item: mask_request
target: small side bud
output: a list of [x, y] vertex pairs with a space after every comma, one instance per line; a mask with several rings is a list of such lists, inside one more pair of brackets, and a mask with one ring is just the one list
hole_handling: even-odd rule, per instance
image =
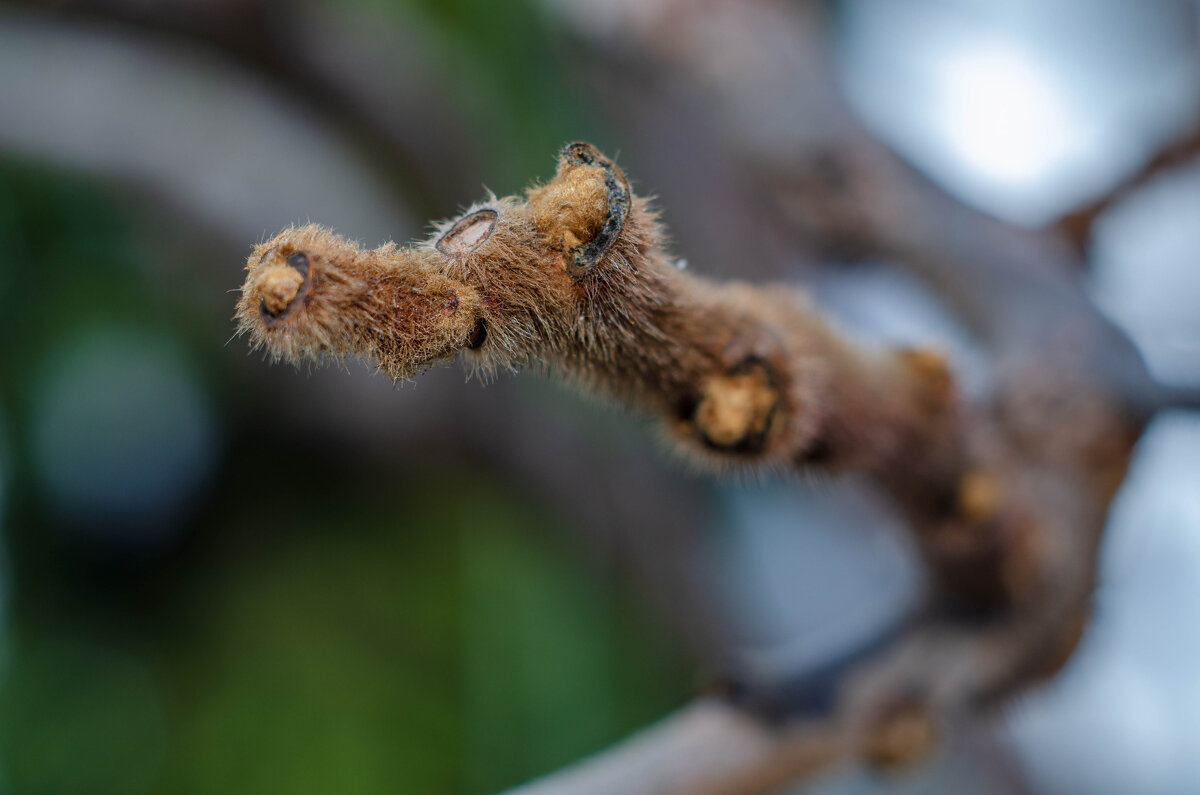
[[936, 720], [930, 707], [917, 699], [902, 699], [890, 705], [878, 716], [868, 731], [860, 750], [864, 762], [881, 771], [897, 772], [926, 759], [937, 744], [938, 733]]
[[262, 297], [262, 304], [266, 312], [273, 317], [277, 317], [283, 314], [298, 295], [301, 287], [304, 282], [303, 277], [291, 268], [275, 266], [263, 272], [261, 283]]
[[264, 322], [271, 323], [280, 319], [302, 302], [298, 300], [309, 287], [311, 272], [308, 256], [303, 252], [296, 252], [287, 257], [286, 263], [275, 263], [262, 268], [257, 277], [257, 289], [261, 297], [259, 305], [260, 313]]
[[576, 142], [566, 146], [561, 153], [556, 176], [552, 183], [529, 192], [529, 205], [535, 216], [535, 222], [545, 237], [563, 252], [568, 272], [577, 280], [585, 276], [610, 253], [620, 236], [631, 208], [632, 194], [626, 177], [618, 167], [591, 144], [584, 142]]
[[753, 450], [760, 447], [780, 403], [781, 396], [765, 363], [751, 358], [726, 375], [713, 377], [705, 381], [702, 398], [696, 406], [693, 422], [706, 443], [716, 448]]

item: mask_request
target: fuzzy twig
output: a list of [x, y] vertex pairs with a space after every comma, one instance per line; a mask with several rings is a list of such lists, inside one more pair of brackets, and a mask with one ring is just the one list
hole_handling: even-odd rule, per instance
[[[907, 483], [941, 483], [954, 476], [961, 454], [953, 385], [943, 360], [933, 352], [867, 349], [840, 336], [798, 291], [737, 284], [717, 285], [678, 269], [661, 245], [663, 234], [647, 202], [631, 194], [622, 172], [588, 144], [574, 144], [565, 149], [555, 180], [520, 199], [494, 199], [476, 206], [419, 246], [364, 251], [318, 226], [291, 229], [256, 248], [239, 311], [241, 327], [274, 356], [289, 359], [357, 354], [375, 361], [392, 379], [403, 379], [463, 351], [483, 373], [537, 363], [588, 390], [661, 415], [684, 454], [714, 466], [791, 470], [814, 466], [879, 474], [905, 466]], [[915, 445], [926, 451], [919, 461], [908, 453]]]
[[[315, 225], [287, 230], [253, 250], [238, 311], [241, 329], [273, 356], [293, 361], [355, 355], [368, 358], [393, 379], [409, 378], [427, 367], [464, 353], [483, 374], [529, 364], [542, 366], [585, 389], [659, 415], [681, 454], [709, 468], [857, 471], [877, 479], [908, 518], [930, 573], [931, 597], [922, 620], [839, 688], [836, 711], [816, 732], [837, 736], [839, 752], [889, 767], [924, 755], [941, 730], [1061, 667], [1084, 628], [1100, 529], [1141, 424], [1084, 374], [1030, 369], [1010, 379], [985, 408], [963, 405], [944, 360], [931, 351], [868, 348], [844, 338], [796, 290], [710, 282], [677, 269], [662, 244], [664, 234], [646, 201], [633, 194], [621, 169], [590, 145], [578, 142], [563, 149], [555, 179], [520, 198], [491, 198], [441, 226], [429, 240], [412, 246], [365, 250]], [[788, 767], [792, 752], [808, 760], [807, 739], [796, 746], [789, 727], [772, 736], [788, 754], [763, 756], [747, 772], [725, 771], [734, 780], [765, 785]], [[788, 703], [766, 706], [788, 719]]]

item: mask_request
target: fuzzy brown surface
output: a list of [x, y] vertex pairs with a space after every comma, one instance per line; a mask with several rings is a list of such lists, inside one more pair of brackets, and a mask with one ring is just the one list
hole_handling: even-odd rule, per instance
[[[472, 207], [461, 219], [490, 210], [455, 233], [455, 218], [422, 243], [365, 250], [317, 226], [288, 229], [254, 249], [237, 315], [241, 329], [274, 357], [292, 361], [359, 355], [377, 363], [381, 372], [398, 381], [464, 352], [470, 367], [485, 374], [536, 364], [591, 392], [661, 415], [682, 449], [707, 465], [786, 469], [809, 464], [874, 471], [887, 466], [935, 422], [953, 423], [952, 403], [905, 352], [867, 349], [838, 335], [800, 292], [788, 287], [712, 283], [678, 269], [663, 244], [664, 233], [646, 199], [636, 198], [609, 252], [581, 277], [569, 269], [573, 253], [599, 232], [609, 212], [604, 167], [569, 163], [564, 157], [554, 181], [529, 191], [526, 199], [494, 199]], [[310, 282], [282, 317], [270, 316], [282, 300], [267, 288], [290, 281], [280, 273], [294, 252], [305, 252], [312, 266]], [[471, 336], [481, 325], [487, 337], [472, 351]], [[740, 398], [729, 390], [734, 383], [743, 384]]]

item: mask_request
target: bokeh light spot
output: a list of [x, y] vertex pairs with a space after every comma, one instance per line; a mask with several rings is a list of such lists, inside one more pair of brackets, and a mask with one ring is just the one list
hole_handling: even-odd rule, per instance
[[942, 133], [951, 154], [961, 161], [963, 166], [991, 179], [1011, 183], [1025, 183], [1038, 179], [1072, 154], [1078, 146], [1081, 133], [1067, 113], [1066, 104], [1051, 82], [1049, 70], [1036, 64], [1031, 57], [1015, 47], [998, 44], [982, 46], [974, 44], [947, 52], [940, 61], [934, 89]]

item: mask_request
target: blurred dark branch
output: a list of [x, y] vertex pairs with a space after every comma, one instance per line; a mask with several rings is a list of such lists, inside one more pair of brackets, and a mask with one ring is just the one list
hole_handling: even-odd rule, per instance
[[1167, 142], [1138, 169], [1113, 186], [1102, 196], [1073, 211], [1059, 220], [1054, 227], [1081, 251], [1086, 251], [1097, 219], [1107, 211], [1127, 198], [1138, 189], [1166, 173], [1200, 159], [1200, 119], [1173, 139]]
[[1175, 409], [1196, 411], [1200, 409], [1200, 386], [1195, 385], [1187, 386], [1179, 386], [1163, 385], [1155, 396], [1154, 410], [1171, 410]]
[[[350, 32], [333, 18], [318, 16], [319, 7], [289, 0], [176, 0], [160, 3], [131, 0], [17, 0], [13, 5], [53, 16], [74, 18], [177, 39], [202, 49], [214, 52], [275, 83], [323, 116], [361, 150], [366, 160], [397, 189], [421, 216], [442, 216], [460, 200], [465, 166], [459, 124], [434, 87], [413, 78], [420, 64], [390, 64], [407, 74], [390, 74], [376, 62], [352, 63], [368, 42], [352, 40], [361, 32]], [[330, 59], [336, 53], [342, 61]]]

